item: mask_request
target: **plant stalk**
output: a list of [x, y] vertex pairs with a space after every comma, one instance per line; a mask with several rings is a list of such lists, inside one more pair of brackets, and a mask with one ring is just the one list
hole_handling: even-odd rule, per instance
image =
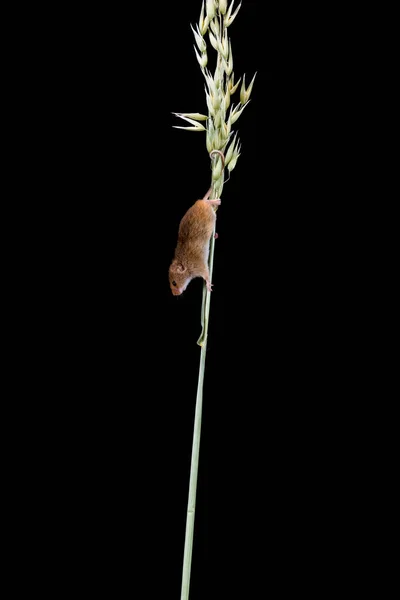
[[[201, 315], [202, 332], [197, 343], [201, 346], [200, 360], [194, 424], [191, 463], [188, 500], [185, 539], [183, 565], [181, 595], [181, 600], [189, 600], [190, 579], [192, 559], [197, 485], [198, 475], [201, 430], [203, 399], [203, 389], [207, 344], [207, 340], [210, 306], [211, 293], [207, 289], [206, 285], [204, 282]], [[209, 266], [210, 280], [212, 281], [215, 241], [215, 228], [210, 243]]]
[[201, 427], [203, 398], [203, 386], [206, 352], [206, 341], [201, 348], [199, 373], [195, 414], [193, 439], [191, 465], [186, 527], [183, 566], [181, 596], [181, 600], [189, 600], [189, 593], [191, 568], [194, 530], [196, 496], [198, 473]]
[[[230, 174], [235, 167], [240, 154], [241, 145], [236, 132], [231, 142], [232, 127], [242, 113], [249, 101], [255, 75], [246, 89], [244, 74], [240, 94], [240, 101], [235, 106], [231, 101], [231, 97], [238, 88], [240, 79], [234, 84], [233, 59], [230, 40], [227, 31], [235, 19], [242, 3], [233, 11], [234, 1], [228, 6], [228, 1], [203, 0], [199, 23], [193, 31], [196, 44], [195, 48], [196, 56], [205, 79], [208, 116], [197, 113], [173, 113], [190, 123], [190, 127], [177, 127], [191, 131], [206, 131], [206, 147], [211, 157], [217, 152], [222, 152], [225, 157], [221, 165], [218, 158], [212, 162], [212, 190], [211, 199], [221, 197], [224, 184], [224, 169], [227, 168]], [[203, 390], [211, 295], [204, 282], [202, 298], [201, 318], [202, 332], [197, 342], [201, 349], [194, 426], [188, 500], [182, 577], [181, 600], [189, 600], [190, 576], [191, 572], [198, 473], [203, 399]], [[210, 43], [218, 54], [214, 76], [207, 67], [208, 62], [207, 45], [205, 37], [208, 31]], [[209, 263], [209, 275], [212, 282], [215, 241], [215, 228], [210, 242]], [[206, 120], [206, 127], [198, 122]]]

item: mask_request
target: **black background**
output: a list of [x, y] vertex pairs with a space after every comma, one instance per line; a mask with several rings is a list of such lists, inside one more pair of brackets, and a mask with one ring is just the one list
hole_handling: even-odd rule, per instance
[[[62, 159], [49, 169], [58, 201], [51, 229], [59, 254], [43, 250], [57, 277], [43, 309], [53, 316], [41, 367], [49, 377], [42, 393], [55, 392], [50, 444], [43, 444], [44, 476], [55, 487], [47, 509], [55, 514], [55, 544], [63, 539], [68, 559], [59, 561], [60, 579], [73, 588], [77, 573], [115, 598], [127, 589], [130, 596], [145, 598], [179, 598], [180, 589], [192, 438], [200, 349], [195, 342], [199, 336], [202, 280], [193, 280], [182, 297], [172, 297], [168, 282], [168, 268], [174, 253], [179, 221], [191, 204], [206, 193], [210, 183], [210, 163], [203, 135], [172, 128], [181, 124], [172, 112], [206, 112], [203, 79], [195, 57], [190, 26], [198, 21], [200, 2], [181, 1], [67, 14], [72, 28], [54, 27], [66, 42], [50, 74], [56, 82], [47, 105], [57, 106], [53, 135], [63, 143]], [[230, 30], [236, 79], [246, 73], [247, 84], [257, 70], [251, 101], [236, 124], [243, 152], [224, 188], [218, 218], [204, 392], [204, 404], [190, 599], [261, 597], [273, 588], [278, 598], [294, 588], [324, 596], [319, 585], [335, 586], [348, 567], [337, 556], [343, 491], [333, 485], [348, 432], [346, 425], [337, 436], [336, 421], [352, 422], [345, 408], [346, 376], [352, 368], [353, 326], [346, 328], [346, 353], [342, 347], [343, 320], [353, 311], [346, 279], [336, 286], [348, 231], [341, 223], [345, 198], [343, 180], [350, 168], [354, 129], [347, 127], [345, 149], [342, 136], [343, 116], [352, 112], [348, 81], [337, 65], [347, 29], [337, 35], [330, 15], [246, 0]], [[40, 381], [41, 369], [32, 376]]]

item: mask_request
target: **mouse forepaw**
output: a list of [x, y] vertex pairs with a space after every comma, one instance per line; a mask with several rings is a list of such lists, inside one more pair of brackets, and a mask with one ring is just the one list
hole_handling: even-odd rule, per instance
[[212, 288], [213, 285], [210, 280], [207, 280], [206, 282], [207, 290], [211, 292], [213, 291]]
[[218, 199], [211, 199], [207, 200], [210, 204], [217, 205], [217, 206], [221, 204], [221, 199], [217, 198]]

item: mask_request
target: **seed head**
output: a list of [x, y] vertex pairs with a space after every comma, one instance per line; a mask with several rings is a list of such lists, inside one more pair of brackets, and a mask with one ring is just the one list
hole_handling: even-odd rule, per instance
[[204, 69], [206, 66], [208, 62], [208, 56], [206, 51], [204, 52], [202, 52], [201, 56], [197, 51], [195, 45], [194, 48], [196, 55], [197, 60], [201, 68]]
[[199, 29], [197, 33], [191, 24], [191, 28], [195, 37], [195, 40], [198, 47], [201, 52], [205, 52], [207, 48], [206, 42], [200, 33], [200, 31]]
[[234, 136], [233, 141], [231, 142], [225, 155], [225, 166], [227, 166], [232, 158], [236, 142], [237, 135], [237, 131]]
[[203, 0], [202, 5], [199, 21], [199, 30], [202, 36], [204, 36], [208, 29], [209, 24], [209, 20], [207, 16], [204, 19], [204, 0]]
[[243, 76], [243, 80], [240, 92], [240, 100], [241, 104], [246, 104], [249, 100], [253, 86], [255, 78], [257, 73], [253, 76], [253, 78], [249, 86], [246, 91], [245, 82], [245, 75]]
[[223, 15], [225, 15], [227, 8], [227, 0], [219, 0], [219, 12]]
[[233, 15], [231, 15], [232, 10], [234, 5], [233, 1], [231, 5], [230, 5], [228, 10], [224, 17], [224, 24], [226, 28], [230, 26], [233, 22], [239, 11], [241, 7], [241, 2], [239, 5]]
[[206, 0], [206, 10], [207, 18], [208, 16], [210, 23], [213, 18], [214, 18], [215, 14], [215, 0]]

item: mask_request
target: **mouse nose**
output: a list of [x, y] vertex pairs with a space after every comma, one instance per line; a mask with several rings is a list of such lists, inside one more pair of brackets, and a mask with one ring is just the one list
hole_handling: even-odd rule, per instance
[[172, 288], [172, 291], [173, 295], [179, 295], [183, 292], [180, 289], [176, 288]]

